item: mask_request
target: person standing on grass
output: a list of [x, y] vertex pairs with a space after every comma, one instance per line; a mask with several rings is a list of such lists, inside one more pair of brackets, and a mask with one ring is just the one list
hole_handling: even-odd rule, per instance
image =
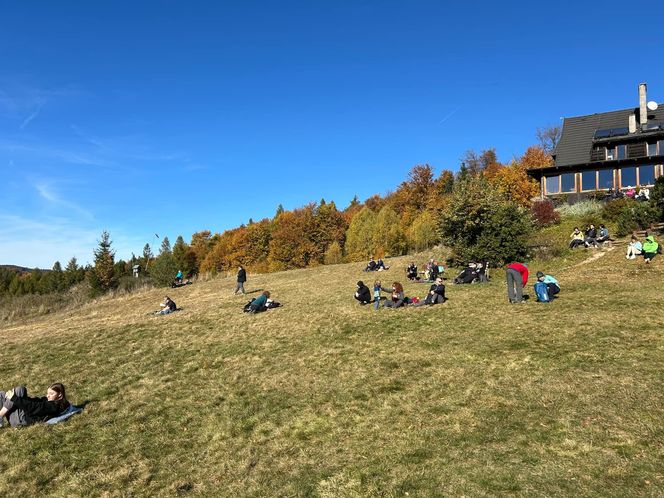
[[244, 283], [247, 281], [246, 270], [239, 264], [237, 276], [237, 281], [235, 289], [234, 294], [241, 292], [243, 295], [246, 294], [244, 287]]
[[507, 266], [506, 274], [508, 297], [510, 303], [519, 303], [524, 302], [523, 295], [523, 289], [526, 285], [528, 280], [528, 269], [526, 265], [522, 263], [514, 262]]
[[181, 284], [183, 279], [183, 274], [181, 270], [178, 270], [176, 275], [175, 279], [178, 284]]
[[47, 390], [46, 397], [36, 398], [28, 397], [26, 386], [19, 386], [7, 392], [0, 391], [0, 425], [2, 425], [3, 419], [7, 419], [11, 427], [27, 426], [42, 421], [59, 416], [69, 408], [69, 403], [66, 398], [65, 393], [65, 387], [60, 383], [54, 383]]

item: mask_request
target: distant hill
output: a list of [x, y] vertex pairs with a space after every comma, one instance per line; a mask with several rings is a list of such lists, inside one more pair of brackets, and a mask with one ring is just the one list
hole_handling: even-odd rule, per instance
[[[8, 270], [23, 274], [24, 273], [30, 273], [35, 270], [33, 269], [19, 266], [15, 265], [0, 265], [0, 268], [8, 269]], [[43, 270], [39, 269], [42, 271], [51, 271], [49, 270]]]

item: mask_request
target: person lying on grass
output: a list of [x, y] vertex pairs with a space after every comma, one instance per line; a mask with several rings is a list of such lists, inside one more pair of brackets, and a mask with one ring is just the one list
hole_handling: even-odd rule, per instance
[[438, 277], [435, 282], [431, 285], [430, 290], [428, 294], [424, 300], [412, 305], [417, 307], [427, 305], [441, 304], [445, 302], [445, 287], [442, 278]]
[[399, 282], [393, 282], [392, 288], [392, 292], [390, 298], [384, 303], [383, 307], [394, 308], [398, 308], [404, 306], [406, 300], [403, 287]]
[[265, 290], [262, 294], [252, 300], [249, 305], [249, 313], [257, 313], [262, 312], [267, 310], [267, 306], [266, 306], [268, 299], [270, 296], [270, 292]]
[[60, 383], [55, 383], [47, 388], [46, 396], [38, 398], [34, 397], [28, 397], [27, 388], [24, 386], [19, 386], [7, 392], [0, 391], [0, 404], [3, 406], [0, 409], [0, 425], [5, 417], [11, 427], [17, 427], [30, 425], [39, 422], [44, 422], [52, 418], [59, 416], [68, 409], [70, 404], [66, 398], [64, 385]]
[[363, 281], [357, 281], [357, 290], [354, 295], [355, 299], [359, 301], [361, 305], [369, 304], [371, 301], [371, 293], [369, 288], [365, 285]]
[[177, 310], [177, 308], [176, 304], [170, 297], [166, 296], [165, 297], [164, 302], [159, 305], [163, 308], [160, 310], [155, 312], [155, 314], [160, 315], [168, 314]]

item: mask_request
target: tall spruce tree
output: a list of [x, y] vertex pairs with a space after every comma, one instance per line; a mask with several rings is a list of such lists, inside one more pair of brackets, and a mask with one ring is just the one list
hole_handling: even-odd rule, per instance
[[170, 242], [167, 236], [165, 236], [162, 240], [161, 246], [160, 249], [160, 255], [163, 254], [170, 254], [171, 252], [171, 247]]
[[112, 243], [110, 239], [110, 235], [107, 231], [103, 231], [96, 250], [94, 250], [94, 266], [92, 272], [94, 276], [90, 281], [93, 290], [105, 292], [116, 287], [118, 282], [114, 270], [114, 259], [115, 253], [111, 248]]

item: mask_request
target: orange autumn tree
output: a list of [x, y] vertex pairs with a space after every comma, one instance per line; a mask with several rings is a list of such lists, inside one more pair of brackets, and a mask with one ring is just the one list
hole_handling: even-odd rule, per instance
[[275, 225], [269, 245], [270, 249], [268, 261], [270, 271], [280, 271], [297, 268], [303, 268], [311, 265], [315, 265], [322, 261], [323, 253], [313, 239], [315, 231], [314, 204], [291, 211], [286, 211], [280, 214], [275, 221]]
[[487, 179], [497, 190], [501, 194], [508, 199], [513, 201], [519, 205], [525, 207], [530, 207], [532, 203], [532, 199], [539, 195], [539, 184], [535, 181], [527, 174], [525, 166], [519, 160], [513, 160], [511, 164], [498, 170], [493, 177]]

